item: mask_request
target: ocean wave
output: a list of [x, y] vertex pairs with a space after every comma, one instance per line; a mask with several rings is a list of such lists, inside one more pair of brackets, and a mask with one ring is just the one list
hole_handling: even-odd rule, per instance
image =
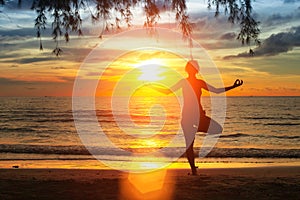
[[73, 122], [74, 121], [73, 118], [69, 119], [61, 118], [63, 119], [56, 119], [48, 118], [46, 119], [40, 119], [34, 120], [32, 121], [41, 123], [50, 122], [61, 122], [59, 123]]
[[0, 127], [0, 131], [3, 132], [34, 132], [35, 130], [34, 128], [24, 127], [8, 128], [10, 127]]
[[241, 158], [300, 158], [300, 149], [269, 149], [249, 148], [215, 148], [209, 153], [207, 157], [222, 157]]
[[282, 123], [278, 122], [279, 123], [264, 123], [264, 125], [271, 126], [299, 126], [300, 124], [300, 123], [292, 123], [286, 122]]
[[221, 138], [233, 138], [243, 137], [247, 137], [251, 136], [248, 134], [238, 133], [236, 134], [222, 135], [218, 136]]
[[300, 120], [300, 117], [292, 116], [287, 117], [277, 116], [269, 116], [267, 117], [243, 117], [243, 119], [258, 120], [288, 120], [295, 121]]
[[300, 139], [300, 136], [290, 136], [284, 135], [280, 136], [272, 135], [274, 136], [269, 136], [271, 137], [279, 139]]
[[[300, 158], [300, 149], [270, 149], [248, 148], [215, 148], [206, 156], [213, 158]], [[5, 153], [10, 153], [33, 154], [46, 154], [69, 155], [90, 155], [90, 152], [83, 146], [58, 146], [36, 145], [24, 145], [0, 144], [0, 152]], [[139, 153], [145, 153], [154, 152], [160, 149], [160, 148], [155, 149], [151, 148], [144, 148], [126, 149], [120, 154], [120, 152], [113, 149], [101, 147], [90, 147], [95, 155], [122, 156], [131, 156], [132, 152]], [[185, 148], [181, 147], [174, 147], [170, 148], [164, 149], [162, 151], [165, 156], [170, 157], [176, 157], [179, 153], [184, 152]], [[195, 149], [196, 155], [200, 151], [200, 147]]]
[[236, 134], [227, 134], [221, 135], [218, 137], [223, 138], [233, 138], [248, 137], [252, 137], [267, 138], [272, 139], [270, 138], [283, 139], [292, 139], [290, 140], [296, 139], [300, 139], [300, 136], [295, 135], [289, 136], [291, 135], [273, 135], [267, 134], [269, 135], [257, 134], [248, 134], [238, 133]]

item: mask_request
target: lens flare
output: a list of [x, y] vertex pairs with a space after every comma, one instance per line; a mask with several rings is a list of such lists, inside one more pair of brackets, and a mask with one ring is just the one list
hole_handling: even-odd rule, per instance
[[[114, 169], [140, 173], [153, 171], [157, 169], [166, 167], [185, 153], [185, 145], [189, 145], [193, 140], [196, 130], [192, 130], [190, 136], [183, 135], [180, 118], [172, 116], [174, 112], [170, 112], [170, 108], [180, 115], [183, 106], [181, 95], [170, 87], [185, 77], [184, 67], [188, 60], [189, 54], [189, 49], [182, 39], [182, 34], [171, 30], [158, 28], [159, 42], [148, 36], [143, 29], [132, 30], [117, 35], [100, 44], [91, 52], [81, 65], [74, 82], [72, 101], [73, 117], [78, 134], [85, 146], [94, 157], [106, 165]], [[205, 81], [221, 87], [224, 85], [218, 70], [206, 52], [197, 42], [193, 41], [194, 45], [194, 58], [199, 63], [201, 75]], [[226, 101], [225, 96], [218, 95], [217, 99], [210, 96], [210, 116], [222, 125], [225, 119]], [[150, 99], [159, 95], [147, 87], [148, 83], [158, 85], [169, 90], [173, 101], [176, 102], [176, 108], [171, 108], [167, 101], [162, 100], [152, 101]], [[214, 146], [218, 140], [217, 136], [209, 139], [205, 136], [203, 140], [203, 146], [200, 150], [200, 155], [204, 157]], [[195, 108], [187, 120], [193, 125], [199, 124], [199, 114]], [[109, 103], [104, 105], [97, 103], [95, 96], [111, 98]], [[103, 150], [112, 152], [116, 156], [116, 160], [108, 160]], [[150, 102], [140, 103], [134, 98], [140, 96], [146, 96]], [[199, 108], [195, 95], [191, 96], [192, 107]], [[134, 42], [127, 43], [129, 37], [134, 38]], [[106, 119], [99, 118], [99, 113]], [[169, 133], [173, 137], [166, 137]], [[137, 109], [138, 105], [142, 110]], [[196, 129], [191, 125], [191, 129]], [[135, 163], [133, 167], [130, 163]]]

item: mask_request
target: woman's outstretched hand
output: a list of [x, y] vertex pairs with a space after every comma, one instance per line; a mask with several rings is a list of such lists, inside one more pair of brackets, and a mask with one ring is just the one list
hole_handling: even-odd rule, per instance
[[242, 85], [243, 84], [243, 80], [241, 80], [237, 79], [234, 83], [233, 87], [238, 87]]

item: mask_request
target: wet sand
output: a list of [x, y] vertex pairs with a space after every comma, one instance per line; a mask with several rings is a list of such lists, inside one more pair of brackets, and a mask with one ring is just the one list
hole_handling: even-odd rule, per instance
[[242, 168], [231, 168], [225, 169], [219, 168], [203, 169], [199, 169], [199, 176], [188, 176], [189, 169], [170, 169], [144, 174], [133, 174], [112, 170], [78, 169], [0, 169], [0, 200], [11, 199], [85, 199], [161, 199], [165, 200], [172, 199], [178, 200], [221, 199], [300, 199], [300, 167], [295, 166], [293, 167], [264, 167]]

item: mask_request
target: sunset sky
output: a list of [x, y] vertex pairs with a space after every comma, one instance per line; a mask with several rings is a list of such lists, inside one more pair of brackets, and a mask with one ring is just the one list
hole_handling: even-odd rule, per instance
[[[248, 57], [249, 46], [242, 46], [240, 42], [235, 39], [239, 27], [228, 23], [225, 15], [215, 18], [213, 10], [208, 10], [205, 1], [188, 1], [188, 11], [192, 20], [196, 26], [192, 35], [194, 40], [204, 48], [221, 73], [224, 85], [231, 85], [236, 78], [244, 79], [245, 84], [235, 91], [228, 92], [228, 96], [300, 96], [300, 0], [282, 0], [266, 1], [258, 0], [253, 3], [253, 10], [255, 18], [260, 22], [262, 46], [258, 47], [251, 46], [255, 52], [255, 57]], [[72, 36], [70, 42], [66, 44], [62, 37], [59, 45], [63, 48], [63, 54], [57, 57], [51, 53], [56, 44], [51, 38], [51, 24], [49, 19], [48, 29], [42, 33], [44, 51], [39, 51], [39, 41], [36, 37], [36, 31], [34, 25], [35, 12], [29, 9], [31, 1], [24, 1], [22, 9], [19, 9], [14, 1], [0, 8], [0, 47], [1, 51], [0, 58], [0, 96], [71, 96], [72, 94], [74, 80], [80, 66], [89, 53], [99, 45], [104, 44], [118, 34], [114, 32], [105, 34], [102, 40], [97, 37], [102, 30], [102, 23], [92, 24], [88, 14], [82, 11], [84, 17], [83, 24], [83, 37]], [[119, 65], [114, 68], [119, 71], [106, 73], [106, 77], [111, 83], [105, 82], [107, 87], [111, 87], [118, 82], [119, 78], [129, 69], [151, 63], [158, 64], [152, 69], [140, 68], [140, 74], [134, 78], [140, 81], [156, 81], [167, 76], [167, 71], [160, 67], [161, 65], [170, 67], [183, 72], [184, 63], [182, 58], [179, 62], [163, 61], [171, 55], [154, 52], [148, 55], [141, 53], [130, 53], [122, 56], [122, 59], [127, 59], [126, 65]], [[122, 44], [110, 45], [107, 49], [105, 54], [101, 54], [98, 62], [108, 63], [112, 66], [120, 62], [119, 58], [110, 56], [125, 52], [127, 47], [138, 41], [135, 34], [127, 33], [127, 39]], [[158, 26], [176, 31], [178, 31], [174, 18], [174, 13], [163, 12]], [[140, 9], [135, 9], [132, 29], [140, 28], [145, 18], [144, 14]], [[97, 68], [86, 73], [97, 76]], [[146, 47], [141, 42], [140, 48]], [[165, 75], [158, 75], [157, 72]], [[158, 37], [160, 41], [163, 37]], [[149, 78], [150, 74], [153, 79]]]

